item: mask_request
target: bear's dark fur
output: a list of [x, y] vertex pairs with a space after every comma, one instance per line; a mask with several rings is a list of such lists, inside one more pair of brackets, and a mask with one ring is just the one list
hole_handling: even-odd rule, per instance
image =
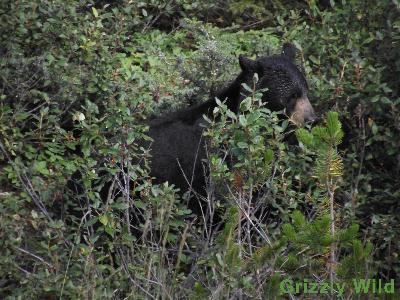
[[[149, 123], [149, 135], [153, 140], [151, 146], [151, 175], [159, 183], [167, 181], [173, 184], [183, 192], [191, 188], [195, 191], [203, 194], [205, 185], [205, 173], [201, 162], [206, 158], [205, 139], [202, 134], [204, 129], [202, 125], [204, 114], [210, 114], [217, 105], [214, 98], [202, 104], [179, 111], [169, 115], [153, 119]], [[263, 57], [254, 61], [242, 56], [239, 57], [241, 72], [231, 84], [215, 96], [225, 102], [230, 110], [237, 113], [240, 102], [245, 98], [242, 83], [251, 84], [254, 73], [258, 73], [259, 80], [256, 89], [269, 88], [263, 95], [263, 101], [267, 102], [267, 107], [275, 111], [285, 109], [287, 115], [296, 123], [301, 123], [315, 120], [316, 116], [307, 96], [308, 86], [303, 74], [294, 63], [296, 48], [290, 44], [285, 44], [281, 54], [269, 57]]]

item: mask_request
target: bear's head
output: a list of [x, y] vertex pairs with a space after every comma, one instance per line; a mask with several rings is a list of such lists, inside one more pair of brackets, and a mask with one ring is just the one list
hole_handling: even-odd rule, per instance
[[296, 49], [294, 45], [288, 43], [283, 45], [282, 54], [268, 57], [262, 57], [254, 61], [243, 56], [239, 56], [239, 61], [242, 71], [246, 72], [257, 73], [259, 78], [256, 89], [267, 89], [263, 94], [263, 101], [267, 103], [267, 107], [274, 111], [285, 110], [285, 112], [294, 123], [299, 124], [307, 122], [315, 122], [317, 118], [307, 95], [308, 91], [308, 87], [306, 79], [304, 75], [295, 64], [295, 59]]

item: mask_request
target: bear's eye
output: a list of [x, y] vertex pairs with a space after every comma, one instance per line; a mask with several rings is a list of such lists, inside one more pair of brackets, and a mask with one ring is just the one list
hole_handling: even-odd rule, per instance
[[297, 99], [301, 97], [301, 92], [297, 91], [293, 93], [291, 97], [291, 99]]

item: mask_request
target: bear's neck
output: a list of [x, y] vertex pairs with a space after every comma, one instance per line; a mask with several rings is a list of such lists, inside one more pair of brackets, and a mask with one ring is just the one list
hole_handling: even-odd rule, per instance
[[[253, 74], [249, 72], [242, 71], [232, 83], [217, 94], [216, 96], [219, 100], [224, 101], [226, 100], [226, 104], [229, 109], [233, 112], [237, 113], [239, 108], [240, 102], [246, 97], [242, 95], [249, 92], [245, 91], [242, 85], [243, 83], [250, 84]], [[217, 106], [216, 102], [214, 106]], [[215, 98], [214, 101], [215, 103]]]
[[217, 105], [215, 97], [222, 101], [226, 101], [226, 106], [233, 112], [237, 114], [240, 103], [245, 97], [245, 95], [249, 93], [244, 89], [242, 85], [243, 83], [250, 84], [252, 79], [253, 73], [247, 72], [242, 71], [236, 78], [236, 79], [220, 92], [216, 94], [216, 96], [203, 103], [196, 106], [187, 108], [177, 112], [165, 117], [157, 119], [151, 121], [151, 126], [165, 126], [165, 124], [178, 120], [188, 124], [192, 124], [199, 120], [199, 119], [203, 119], [203, 114], [210, 116], [212, 116], [213, 110]]

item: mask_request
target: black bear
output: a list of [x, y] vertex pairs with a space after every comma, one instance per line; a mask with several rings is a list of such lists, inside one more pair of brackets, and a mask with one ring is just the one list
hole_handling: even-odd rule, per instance
[[[149, 123], [149, 135], [153, 140], [151, 147], [151, 176], [155, 178], [157, 183], [168, 181], [172, 183], [182, 191], [186, 191], [189, 187], [203, 195], [205, 184], [205, 176], [202, 162], [206, 157], [205, 140], [202, 135], [204, 127], [200, 124], [204, 123], [203, 114], [210, 114], [217, 105], [214, 97], [202, 104], [185, 109], [168, 115], [153, 119]], [[269, 109], [276, 111], [285, 109], [286, 113], [295, 123], [312, 122], [317, 118], [307, 96], [308, 88], [306, 79], [294, 62], [296, 50], [292, 44], [284, 44], [281, 54], [269, 57], [262, 57], [254, 61], [240, 55], [239, 62], [242, 71], [230, 85], [217, 94], [217, 98], [225, 102], [230, 110], [237, 113], [240, 102], [245, 98], [242, 83], [251, 84], [255, 72], [259, 78], [256, 88], [261, 89], [268, 88], [262, 99], [266, 102]]]

